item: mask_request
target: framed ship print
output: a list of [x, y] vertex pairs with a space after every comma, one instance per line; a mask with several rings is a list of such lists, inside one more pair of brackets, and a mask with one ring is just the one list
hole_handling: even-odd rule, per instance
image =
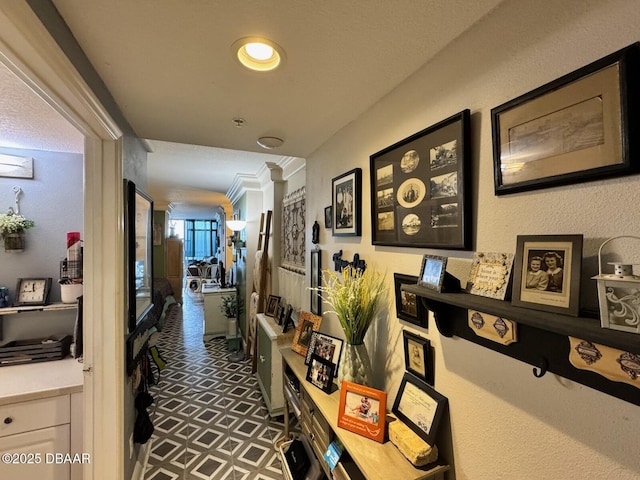
[[372, 244], [422, 248], [439, 248], [469, 250], [471, 246], [470, 213], [470, 145], [469, 138], [470, 111], [467, 109], [448, 118], [372, 155], [370, 161]]

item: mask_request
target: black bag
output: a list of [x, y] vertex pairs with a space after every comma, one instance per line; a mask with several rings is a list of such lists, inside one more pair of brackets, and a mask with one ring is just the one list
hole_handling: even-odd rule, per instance
[[305, 477], [311, 465], [306, 451], [303, 442], [296, 439], [291, 444], [285, 454], [285, 458], [289, 467], [293, 480], [304, 480]]

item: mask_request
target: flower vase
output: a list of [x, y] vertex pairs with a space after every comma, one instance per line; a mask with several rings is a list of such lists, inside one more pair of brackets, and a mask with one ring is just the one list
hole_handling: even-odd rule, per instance
[[4, 235], [3, 239], [6, 252], [23, 252], [25, 243], [24, 233], [9, 233]]
[[355, 383], [368, 386], [373, 386], [372, 379], [373, 381], [371, 363], [365, 344], [357, 345], [346, 343], [341, 358], [338, 373], [338, 387], [344, 380]]

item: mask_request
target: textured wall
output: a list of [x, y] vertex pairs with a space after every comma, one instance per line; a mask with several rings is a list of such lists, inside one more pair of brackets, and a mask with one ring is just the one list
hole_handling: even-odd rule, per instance
[[[543, 2], [507, 0], [357, 120], [337, 134], [307, 159], [308, 218], [321, 217], [323, 208], [331, 202], [331, 179], [357, 166], [363, 168], [363, 236], [359, 238], [320, 236], [325, 269], [332, 254], [342, 248], [347, 259], [357, 252], [370, 264], [386, 272], [391, 293], [394, 272], [418, 275], [423, 253], [433, 253], [469, 259], [471, 253], [371, 246], [369, 167], [370, 155], [467, 107], [472, 112], [474, 250], [514, 252], [518, 234], [585, 234], [585, 303], [593, 302], [593, 285], [587, 276], [600, 243], [607, 237], [623, 234], [640, 235], [640, 214], [638, 210], [640, 176], [627, 177], [498, 197], [494, 196], [490, 109], [638, 40], [639, 9], [636, 1], [597, 1], [555, 0]], [[442, 338], [430, 319], [430, 329], [417, 332], [429, 338], [435, 350], [435, 386], [450, 402], [450, 422], [444, 425], [439, 444], [442, 456], [455, 464], [457, 480], [614, 478], [627, 480], [639, 478], [640, 468], [636, 439], [640, 426], [639, 407], [551, 374], [536, 380], [527, 365], [458, 338]], [[381, 319], [367, 338], [379, 387], [387, 390], [392, 404], [404, 369], [401, 328], [412, 328], [397, 321], [390, 297], [388, 317]], [[326, 315], [322, 331], [343, 337], [336, 319]]]

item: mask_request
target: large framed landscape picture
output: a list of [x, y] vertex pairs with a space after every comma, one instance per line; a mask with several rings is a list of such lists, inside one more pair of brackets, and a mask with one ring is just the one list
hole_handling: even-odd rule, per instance
[[372, 227], [372, 244], [378, 245], [404, 246], [422, 248], [442, 248], [467, 250], [471, 248], [469, 178], [469, 123], [470, 113], [468, 109], [457, 114], [407, 138], [371, 156], [370, 166]]

